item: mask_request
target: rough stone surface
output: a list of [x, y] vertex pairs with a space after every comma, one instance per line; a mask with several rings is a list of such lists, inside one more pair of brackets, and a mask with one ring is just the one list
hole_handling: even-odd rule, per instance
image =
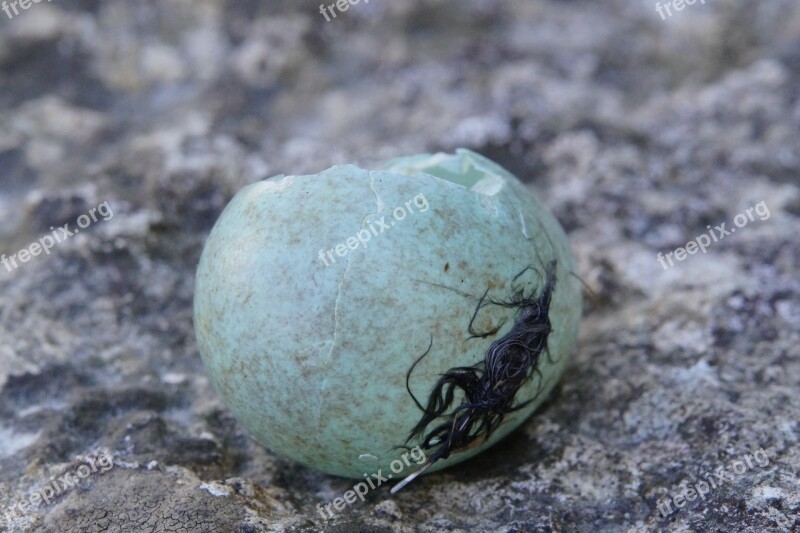
[[[790, 531], [800, 527], [800, 301], [798, 223], [800, 212], [800, 7], [795, 0], [706, 1], [661, 20], [650, 1], [409, 0], [360, 3], [326, 23], [315, 4], [285, 1], [90, 1], [35, 3], [11, 19], [0, 13], [0, 253], [12, 254], [106, 202], [114, 214], [10, 271], [0, 265], [0, 511], [67, 475], [75, 476], [88, 457], [106, 450], [116, 458], [111, 471], [93, 473], [47, 503], [20, 513], [0, 527], [13, 531], [745, 531]], [[571, 238], [583, 278], [595, 294], [587, 302], [578, 349], [554, 395], [527, 424], [490, 450], [454, 468], [420, 479], [392, 498], [384, 486], [325, 522], [315, 509], [350, 489], [352, 481], [330, 477], [278, 459], [255, 444], [230, 415], [208, 382], [196, 348], [191, 320], [194, 272], [204, 239], [224, 204], [241, 186], [271, 175], [313, 173], [343, 161], [368, 167], [391, 157], [459, 146], [482, 152], [524, 179], [561, 221]], [[684, 244], [763, 201], [770, 212], [664, 271], [655, 258]], [[657, 504], [723, 466], [726, 481], [663, 517]], [[766, 466], [744, 459], [759, 450], [769, 459]]]

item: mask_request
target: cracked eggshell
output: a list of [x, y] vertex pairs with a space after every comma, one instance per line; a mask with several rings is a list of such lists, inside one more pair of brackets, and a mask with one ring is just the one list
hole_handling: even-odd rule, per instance
[[[421, 155], [395, 160], [380, 171], [367, 171], [351, 165], [336, 166], [317, 175], [275, 177], [245, 187], [231, 201], [217, 221], [204, 247], [196, 278], [194, 317], [199, 349], [213, 383], [239, 421], [264, 446], [278, 454], [332, 474], [356, 478], [381, 469], [397, 478], [414, 471], [415, 461], [398, 473], [399, 449], [421, 415], [405, 388], [406, 372], [433, 340], [430, 353], [417, 365], [410, 379], [411, 391], [424, 402], [441, 373], [454, 366], [469, 366], [481, 360], [494, 337], [468, 340], [467, 327], [477, 301], [442, 286], [480, 297], [489, 286], [491, 297], [508, 297], [512, 278], [530, 264], [539, 269], [527, 278], [526, 290], [541, 286], [544, 260], [558, 258], [557, 280], [550, 311], [553, 331], [548, 338], [552, 361], [540, 359], [541, 380], [536, 376], [516, 395], [519, 402], [536, 397], [526, 408], [511, 414], [486, 443], [437, 463], [428, 472], [460, 462], [494, 444], [525, 420], [555, 385], [574, 346], [581, 309], [580, 286], [571, 272], [576, 268], [565, 234], [555, 219], [514, 176], [484, 157], [463, 149], [454, 154]], [[488, 305], [475, 326], [487, 330], [505, 317], [504, 335], [513, 323], [514, 310]], [[371, 233], [368, 243], [347, 250], [347, 240], [364, 229]], [[340, 243], [348, 253], [337, 254]]]

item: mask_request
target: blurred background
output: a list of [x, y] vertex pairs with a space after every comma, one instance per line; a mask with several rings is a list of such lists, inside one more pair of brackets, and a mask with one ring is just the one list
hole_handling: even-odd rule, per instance
[[[689, 5], [679, 0], [361, 0], [333, 18], [315, 2], [234, 0], [45, 1], [0, 3], [0, 366], [0, 531], [746, 531], [796, 531], [800, 524], [800, 347], [800, 243], [800, 6], [795, 0], [707, 0]], [[352, 481], [327, 476], [277, 458], [254, 443], [230, 415], [207, 381], [195, 344], [191, 318], [193, 278], [203, 241], [227, 200], [243, 185], [277, 174], [315, 173], [340, 162], [372, 167], [391, 157], [460, 147], [478, 151], [513, 171], [546, 203], [567, 230], [592, 297], [587, 299], [579, 346], [557, 391], [530, 421], [496, 447], [452, 469], [420, 479], [393, 497], [381, 489], [326, 522], [315, 509], [352, 487]], [[666, 254], [762, 201], [771, 214], [665, 269], [656, 254]], [[721, 467], [732, 477], [702, 497], [679, 503], [674, 497]], [[94, 470], [72, 488], [52, 484], [113, 456], [113, 468]], [[769, 463], [733, 473], [733, 462], [762, 449]], [[49, 487], [59, 493], [32, 504]]]

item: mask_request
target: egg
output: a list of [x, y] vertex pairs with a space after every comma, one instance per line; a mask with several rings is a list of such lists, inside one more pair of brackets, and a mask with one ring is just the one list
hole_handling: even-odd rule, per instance
[[[194, 322], [199, 350], [212, 383], [238, 421], [266, 448], [281, 456], [334, 475], [357, 478], [379, 471], [398, 479], [428, 465], [428, 473], [460, 462], [495, 444], [529, 417], [557, 382], [574, 347], [581, 313], [581, 291], [567, 237], [557, 221], [517, 178], [487, 158], [463, 148], [452, 154], [424, 154], [396, 159], [375, 171], [349, 165], [335, 166], [316, 175], [277, 176], [243, 187], [221, 213], [206, 241], [197, 270], [194, 303]], [[501, 416], [499, 425], [443, 452], [468, 400], [463, 389], [454, 386], [451, 404], [409, 439], [430, 406], [431, 395], [444, 394], [441, 377], [456, 367], [470, 367], [471, 379], [489, 380], [486, 365], [487, 352], [513, 330], [520, 316], [519, 306], [505, 305], [522, 295], [541, 297], [550, 290], [544, 319], [550, 319], [541, 351], [512, 397], [514, 407], [525, 406]], [[546, 288], [548, 265], [553, 265], [552, 286]]]

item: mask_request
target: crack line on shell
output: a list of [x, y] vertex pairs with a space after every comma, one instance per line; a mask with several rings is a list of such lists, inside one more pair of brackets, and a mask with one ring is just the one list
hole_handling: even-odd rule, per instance
[[347, 265], [338, 286], [334, 309], [334, 329], [330, 348], [324, 364], [325, 368], [319, 394], [319, 402], [317, 408], [317, 419], [316, 426], [319, 430], [321, 420], [323, 404], [325, 403], [325, 393], [328, 376], [328, 369], [333, 356], [333, 352], [336, 345], [336, 339], [339, 327], [339, 312], [340, 302], [343, 290], [343, 286], [349, 270], [351, 261], [349, 253], [347, 259]]
[[[350, 268], [352, 253], [347, 254], [347, 265], [338, 286], [334, 309], [334, 329], [330, 348], [325, 359], [324, 367], [324, 374], [319, 394], [319, 400], [317, 408], [317, 418], [316, 427], [319, 429], [322, 416], [322, 411], [325, 401], [325, 393], [328, 377], [328, 371], [336, 344], [336, 339], [339, 327], [339, 307], [345, 281]], [[369, 188], [376, 195], [376, 213], [366, 213], [362, 219], [360, 230], [364, 230], [364, 226], [369, 216], [378, 214], [384, 209], [385, 205], [380, 196], [374, 187], [374, 173], [371, 171], [367, 171], [370, 178]]]
[[518, 206], [517, 209], [519, 216], [521, 224], [521, 230], [523, 235], [528, 239], [530, 238], [527, 232], [524, 216], [521, 209]]

